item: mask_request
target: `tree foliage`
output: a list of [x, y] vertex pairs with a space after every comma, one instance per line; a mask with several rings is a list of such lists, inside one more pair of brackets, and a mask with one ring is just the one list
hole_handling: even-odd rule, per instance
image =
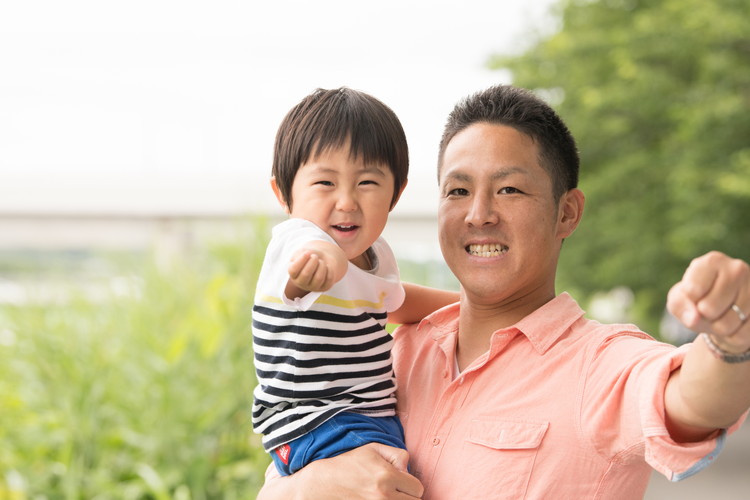
[[621, 285], [629, 286], [636, 295], [635, 319], [653, 331], [662, 312], [669, 287], [678, 280], [691, 259], [713, 248], [750, 261], [750, 0], [567, 0], [555, 7], [561, 26], [557, 33], [541, 40], [520, 56], [493, 56], [490, 67], [511, 70], [516, 85], [534, 89], [554, 105], [576, 136], [582, 159], [581, 186], [587, 196], [586, 212], [580, 229], [565, 244], [559, 271], [560, 284], [578, 289], [585, 296]]

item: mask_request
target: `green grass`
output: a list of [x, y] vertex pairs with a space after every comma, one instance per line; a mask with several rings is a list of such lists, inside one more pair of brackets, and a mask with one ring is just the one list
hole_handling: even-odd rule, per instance
[[[0, 500], [112, 500], [203, 500], [256, 498], [269, 458], [251, 428], [250, 413], [255, 376], [252, 363], [251, 320], [252, 298], [269, 231], [263, 221], [256, 221], [237, 244], [200, 249], [167, 261], [140, 254], [89, 255], [83, 251], [51, 256], [21, 253], [0, 255], [0, 278], [17, 283], [45, 283], [26, 286], [26, 299], [15, 305], [0, 302]], [[443, 264], [401, 262], [403, 279], [434, 286], [456, 288]]]
[[[168, 269], [157, 269], [149, 260], [137, 266], [118, 264], [119, 271], [130, 277], [116, 281], [120, 286], [99, 286], [95, 297], [69, 288], [64, 300], [33, 302], [34, 290], [28, 290], [33, 300], [17, 305], [0, 304], [0, 499], [161, 499], [194, 500], [255, 498], [269, 460], [250, 427], [251, 390], [254, 385], [250, 322], [252, 296], [265, 245], [265, 230], [260, 224], [244, 244], [217, 248], [172, 261]], [[131, 284], [123, 294], [122, 281]]]

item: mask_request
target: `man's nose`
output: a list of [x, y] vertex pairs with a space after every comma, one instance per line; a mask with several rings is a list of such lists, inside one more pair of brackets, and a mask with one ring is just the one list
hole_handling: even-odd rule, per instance
[[491, 196], [482, 194], [474, 196], [471, 202], [466, 218], [467, 225], [479, 227], [489, 224], [495, 224], [499, 221], [498, 213]]

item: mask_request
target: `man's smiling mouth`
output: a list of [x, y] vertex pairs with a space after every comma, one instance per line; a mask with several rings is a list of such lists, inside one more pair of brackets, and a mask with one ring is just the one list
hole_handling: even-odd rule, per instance
[[471, 244], [466, 249], [469, 254], [473, 256], [484, 257], [494, 257], [502, 255], [508, 251], [508, 247], [500, 244]]

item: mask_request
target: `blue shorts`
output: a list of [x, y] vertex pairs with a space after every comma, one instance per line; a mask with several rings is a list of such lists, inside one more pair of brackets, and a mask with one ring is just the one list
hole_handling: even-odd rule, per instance
[[345, 452], [369, 443], [379, 443], [399, 448], [406, 449], [403, 428], [397, 416], [387, 417], [373, 417], [353, 412], [342, 412], [333, 417], [310, 432], [286, 444], [282, 445], [271, 451], [271, 455], [278, 472], [283, 476], [292, 474], [314, 460], [333, 457]]

